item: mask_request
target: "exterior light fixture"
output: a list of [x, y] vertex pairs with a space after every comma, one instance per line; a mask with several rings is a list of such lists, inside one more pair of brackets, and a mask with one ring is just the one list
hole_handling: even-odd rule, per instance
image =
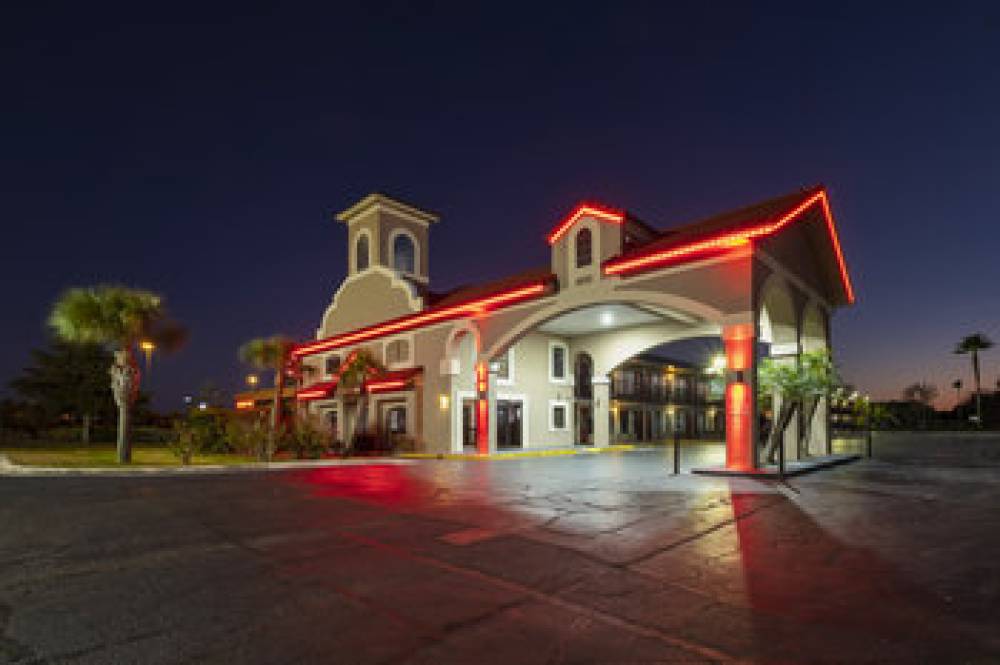
[[156, 349], [155, 344], [149, 340], [142, 340], [139, 344], [140, 349], [144, 352], [146, 371], [148, 372], [150, 369], [152, 352]]
[[206, 402], [202, 401], [198, 405], [199, 410], [205, 410], [209, 407], [208, 406]]
[[721, 375], [726, 369], [727, 364], [726, 357], [720, 353], [712, 358], [710, 366], [710, 372]]
[[600, 324], [605, 327], [613, 325], [615, 321], [615, 317], [613, 311], [605, 311], [600, 314]]
[[450, 402], [449, 396], [446, 394], [440, 394], [438, 398], [438, 404], [440, 410], [444, 411], [448, 410]]

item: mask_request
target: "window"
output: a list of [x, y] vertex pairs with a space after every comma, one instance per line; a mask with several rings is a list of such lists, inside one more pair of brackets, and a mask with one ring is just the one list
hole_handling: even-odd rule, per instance
[[340, 367], [341, 361], [340, 357], [336, 355], [330, 355], [325, 360], [325, 374], [329, 376], [336, 374]]
[[406, 434], [406, 408], [402, 406], [397, 406], [389, 409], [386, 413], [386, 428], [389, 434]]
[[549, 346], [550, 358], [549, 365], [550, 377], [550, 381], [565, 382], [567, 379], [567, 370], [566, 366], [567, 356], [567, 347], [560, 343], [550, 342]]
[[398, 271], [405, 273], [412, 274], [416, 272], [415, 264], [416, 266], [415, 248], [413, 240], [407, 235], [403, 233], [398, 233], [394, 238], [392, 246], [393, 258], [393, 268]]
[[591, 265], [592, 261], [592, 236], [590, 228], [582, 228], [576, 235], [575, 245], [576, 251], [576, 263], [577, 269]]
[[499, 357], [493, 364], [493, 368], [496, 370], [498, 383], [509, 385], [513, 383], [514, 379], [514, 360], [513, 356], [514, 352], [514, 348], [510, 347], [506, 352]]
[[369, 267], [370, 255], [368, 235], [363, 233], [357, 237], [356, 244], [355, 271], [360, 272], [365, 270]]
[[551, 431], [564, 431], [568, 429], [568, 406], [567, 402], [557, 401], [552, 401], [550, 404], [550, 420], [549, 427]]
[[385, 353], [385, 360], [387, 365], [397, 365], [409, 362], [409, 343], [405, 340], [396, 340], [391, 342], [386, 346]]

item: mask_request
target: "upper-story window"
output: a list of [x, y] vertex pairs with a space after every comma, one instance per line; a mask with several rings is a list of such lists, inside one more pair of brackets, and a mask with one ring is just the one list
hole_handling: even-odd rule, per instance
[[563, 382], [567, 381], [567, 360], [568, 350], [565, 344], [558, 342], [549, 342], [549, 375], [550, 381], [557, 382]]
[[388, 365], [399, 365], [409, 362], [409, 345], [407, 340], [395, 340], [387, 344], [385, 352], [385, 360]]
[[403, 233], [399, 233], [394, 238], [392, 247], [393, 257], [393, 268], [398, 271], [405, 273], [412, 274], [416, 272], [416, 250], [413, 240], [407, 235]]
[[340, 367], [341, 361], [340, 357], [337, 355], [330, 355], [325, 360], [325, 374], [329, 376], [336, 374]]
[[592, 261], [592, 236], [590, 228], [583, 228], [578, 231], [575, 238], [576, 260], [577, 269], [591, 265]]
[[355, 269], [357, 273], [365, 270], [369, 267], [370, 259], [370, 252], [368, 234], [360, 234], [356, 241]]

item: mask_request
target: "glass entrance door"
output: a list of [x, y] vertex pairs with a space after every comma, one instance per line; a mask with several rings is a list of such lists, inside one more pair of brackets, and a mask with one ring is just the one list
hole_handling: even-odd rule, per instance
[[577, 404], [577, 411], [576, 422], [578, 427], [577, 440], [577, 445], [593, 445], [593, 413], [590, 404]]
[[513, 400], [497, 400], [497, 448], [522, 448], [522, 402]]
[[470, 447], [474, 448], [477, 444], [476, 419], [476, 404], [475, 400], [467, 399], [462, 401], [462, 439], [463, 447]]

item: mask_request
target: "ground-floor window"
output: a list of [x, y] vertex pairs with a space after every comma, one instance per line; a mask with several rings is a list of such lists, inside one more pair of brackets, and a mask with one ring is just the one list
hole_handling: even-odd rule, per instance
[[567, 415], [568, 405], [564, 402], [550, 402], [550, 430], [555, 431], [563, 431], [568, 429], [568, 420]]
[[406, 408], [403, 406], [395, 406], [388, 409], [386, 413], [386, 428], [389, 434], [406, 434]]
[[339, 415], [337, 409], [331, 409], [325, 413], [325, 419], [331, 434], [333, 440], [335, 441], [339, 440]]

